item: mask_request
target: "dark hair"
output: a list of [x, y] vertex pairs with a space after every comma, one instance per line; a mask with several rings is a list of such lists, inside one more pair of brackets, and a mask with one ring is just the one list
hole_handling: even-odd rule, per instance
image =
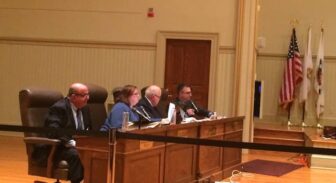
[[181, 83], [177, 85], [177, 94], [178, 94], [184, 89], [182, 88], [189, 87], [191, 89], [192, 89], [191, 86], [183, 83]]
[[141, 91], [141, 97], [144, 98], [145, 97], [145, 93], [147, 89], [149, 86], [146, 86], [142, 88]]
[[121, 99], [122, 88], [123, 89], [122, 87], [115, 87], [112, 91], [113, 98], [114, 102], [115, 103], [119, 102]]
[[134, 94], [135, 90], [137, 90], [137, 87], [133, 85], [126, 85], [122, 88], [121, 93], [121, 95], [120, 100], [125, 103], [129, 104], [128, 98]]

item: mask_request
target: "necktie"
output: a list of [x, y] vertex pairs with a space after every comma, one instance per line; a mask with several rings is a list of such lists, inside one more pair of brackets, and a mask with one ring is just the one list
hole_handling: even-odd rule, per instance
[[81, 112], [79, 108], [76, 113], [77, 123], [77, 130], [83, 130], [83, 123], [81, 117]]

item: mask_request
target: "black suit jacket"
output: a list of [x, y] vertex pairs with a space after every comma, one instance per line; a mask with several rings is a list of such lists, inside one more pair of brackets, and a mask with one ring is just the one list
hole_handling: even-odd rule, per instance
[[[45, 124], [46, 127], [59, 128], [69, 129], [76, 130], [76, 126], [74, 117], [72, 111], [69, 99], [67, 97], [65, 98], [60, 100], [50, 107], [48, 115], [46, 119]], [[85, 131], [91, 129], [91, 120], [89, 110], [90, 109], [86, 106], [81, 109], [83, 118], [84, 127]], [[68, 141], [72, 139], [72, 135], [63, 133], [53, 133], [48, 135], [51, 138], [57, 138], [61, 140], [64, 144], [68, 142]]]
[[[146, 97], [140, 99], [137, 105], [138, 110], [139, 110], [143, 113], [145, 114], [146, 113], [149, 115], [150, 119], [160, 119], [162, 118], [162, 114], [161, 113], [158, 109], [157, 107], [153, 107], [149, 102]], [[145, 111], [142, 110], [144, 109]]]
[[187, 116], [190, 117], [194, 117], [198, 119], [200, 118], [209, 117], [213, 114], [212, 112], [202, 108], [196, 104], [196, 103], [191, 100], [184, 102], [180, 101], [177, 97], [177, 99], [173, 101], [174, 104], [180, 108], [185, 112], [189, 109], [194, 109], [195, 116]]

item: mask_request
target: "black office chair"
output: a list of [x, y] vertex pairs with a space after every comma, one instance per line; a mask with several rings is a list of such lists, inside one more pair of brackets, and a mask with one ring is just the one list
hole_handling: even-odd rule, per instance
[[[68, 166], [66, 161], [60, 161], [56, 166], [54, 163], [54, 154], [57, 147], [61, 142], [57, 139], [51, 139], [44, 137], [40, 134], [32, 133], [24, 133], [24, 140], [26, 147], [28, 158], [28, 174], [31, 175], [57, 179], [56, 183], [59, 183], [59, 180], [67, 180], [68, 174]], [[22, 124], [23, 126], [34, 127], [44, 127], [44, 122], [46, 117], [48, 113], [49, 107], [59, 100], [63, 98], [63, 96], [60, 92], [52, 90], [40, 88], [27, 88], [20, 91], [19, 94], [20, 111]], [[39, 151], [44, 153], [38, 153], [37, 149], [41, 150], [45, 149], [47, 151]], [[45, 156], [45, 161], [43, 160], [43, 156]]]
[[105, 102], [108, 96], [108, 93], [106, 89], [100, 86], [93, 84], [84, 84], [88, 87], [89, 93], [88, 107], [89, 107], [92, 124], [92, 130], [99, 130], [102, 125], [107, 117], [107, 110], [106, 112]]

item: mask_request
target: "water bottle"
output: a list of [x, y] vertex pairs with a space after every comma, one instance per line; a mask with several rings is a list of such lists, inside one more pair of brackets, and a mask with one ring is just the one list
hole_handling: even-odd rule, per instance
[[213, 115], [213, 116], [216, 121], [217, 117], [217, 112], [214, 112]]
[[176, 108], [173, 113], [172, 120], [171, 119], [171, 124], [176, 124]]
[[129, 116], [129, 112], [123, 112], [122, 125], [121, 131], [125, 132], [125, 130], [126, 132], [128, 128]]

